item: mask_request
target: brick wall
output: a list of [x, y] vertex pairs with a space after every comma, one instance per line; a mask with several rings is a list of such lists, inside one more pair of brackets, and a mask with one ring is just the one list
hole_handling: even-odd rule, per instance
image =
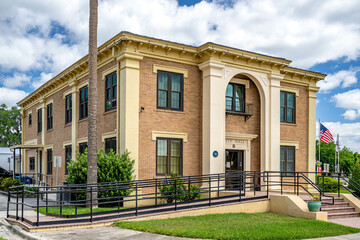
[[284, 86], [299, 89], [299, 95], [296, 99], [296, 124], [281, 123], [280, 128], [280, 139], [283, 141], [295, 141], [299, 142], [299, 149], [295, 151], [295, 171], [308, 171], [308, 133], [307, 135], [308, 129], [308, 94], [305, 86], [302, 86], [291, 84], [281, 82], [281, 86]]
[[[180, 132], [188, 134], [188, 142], [183, 144], [183, 175], [194, 175], [202, 173], [202, 144], [201, 140], [202, 112], [202, 74], [198, 67], [189, 65], [176, 63], [144, 57], [140, 64], [140, 107], [146, 108], [140, 115], [139, 121], [140, 125], [139, 144], [139, 179], [146, 179], [156, 177], [156, 141], [151, 141], [151, 135], [152, 131]], [[164, 110], [159, 110], [156, 108], [157, 94], [157, 74], [153, 73], [153, 64], [157, 64], [171, 66], [188, 69], [188, 78], [184, 78], [184, 112]]]

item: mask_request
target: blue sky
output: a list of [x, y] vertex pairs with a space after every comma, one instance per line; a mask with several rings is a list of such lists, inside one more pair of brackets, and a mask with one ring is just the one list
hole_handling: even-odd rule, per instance
[[[202, 1], [196, 0], [135, 0], [131, 1], [121, 0], [99, 0], [99, 17], [98, 40], [99, 45], [121, 31], [128, 31], [139, 34], [194, 45], [199, 45], [209, 41], [242, 49], [286, 58], [293, 61], [291, 66], [328, 74], [325, 80], [317, 84], [322, 88], [318, 93], [317, 116], [333, 134], [340, 134], [342, 144], [360, 152], [360, 87], [359, 83], [360, 73], [360, 2], [356, 0], [301, 0], [297, 1], [279, 0], [213, 0]], [[88, 25], [88, 2], [83, 0], [64, 1], [58, 0], [47, 1], [39, 0], [16, 0], [12, 1], [0, 0], [0, 102], [11, 106], [87, 53]]]

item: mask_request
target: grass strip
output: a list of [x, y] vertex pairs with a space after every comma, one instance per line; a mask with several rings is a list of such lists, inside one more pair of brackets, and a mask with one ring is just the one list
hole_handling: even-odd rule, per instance
[[[75, 215], [75, 207], [73, 206], [66, 206], [62, 207], [62, 215]], [[100, 212], [113, 211], [119, 209], [116, 207], [99, 207], [97, 208], [93, 208], [93, 213]], [[77, 214], [90, 214], [90, 208], [84, 207], [78, 207], [77, 210]], [[60, 207], [48, 207], [48, 213], [60, 214]], [[39, 208], [39, 211], [40, 213], [45, 215], [46, 213], [46, 208]], [[37, 209], [34, 210], [37, 211]], [[119, 208], [122, 209], [124, 208]]]
[[158, 220], [139, 221], [133, 222], [119, 221], [114, 224], [118, 227], [160, 234], [190, 238], [215, 239], [257, 239], [261, 240], [280, 239], [301, 239], [334, 236], [356, 233], [360, 232], [360, 229], [352, 228], [328, 222], [305, 219], [292, 217], [273, 213], [257, 213], [253, 214], [243, 213], [230, 213], [228, 214], [217, 214]]

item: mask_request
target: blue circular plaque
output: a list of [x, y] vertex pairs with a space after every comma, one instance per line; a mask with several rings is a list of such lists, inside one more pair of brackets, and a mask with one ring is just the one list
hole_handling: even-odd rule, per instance
[[218, 157], [218, 151], [213, 151], [213, 157], [216, 157], [214, 158]]

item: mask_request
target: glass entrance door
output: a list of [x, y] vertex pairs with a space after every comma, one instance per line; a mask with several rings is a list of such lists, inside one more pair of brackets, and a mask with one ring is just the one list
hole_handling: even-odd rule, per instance
[[226, 150], [226, 159], [225, 166], [227, 175], [226, 182], [226, 189], [240, 190], [242, 183], [243, 178], [236, 172], [243, 171], [244, 167], [244, 151], [242, 150]]

